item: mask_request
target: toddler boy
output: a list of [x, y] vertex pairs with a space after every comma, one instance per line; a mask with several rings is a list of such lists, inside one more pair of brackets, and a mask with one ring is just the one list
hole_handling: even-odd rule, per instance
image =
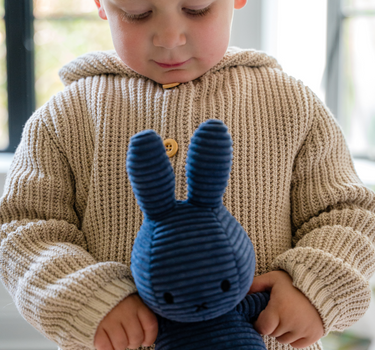
[[0, 268], [2, 281], [12, 295], [22, 315], [42, 333], [59, 344], [61, 349], [80, 349], [117, 350], [152, 345], [157, 336], [158, 325], [155, 316], [138, 297], [129, 269], [131, 248], [142, 219], [125, 172], [126, 148], [131, 136], [144, 129], [155, 129], [164, 139], [173, 138], [179, 146], [178, 152], [170, 158], [176, 174], [176, 198], [182, 200], [186, 194], [184, 164], [190, 137], [199, 124], [209, 118], [221, 118], [228, 126], [234, 142], [233, 168], [224, 203], [249, 234], [257, 256], [257, 276], [249, 292], [271, 290], [271, 300], [254, 325], [263, 336], [268, 348], [299, 347], [321, 348], [318, 339], [332, 330], [342, 330], [357, 320], [367, 309], [371, 296], [368, 281], [375, 269], [375, 214], [374, 193], [364, 187], [357, 176], [340, 130], [329, 112], [307, 87], [282, 72], [276, 61], [263, 53], [248, 50], [228, 49], [233, 10], [244, 7], [247, 0], [95, 0], [101, 18], [109, 21], [116, 52], [94, 53], [82, 56], [62, 69], [60, 74], [67, 88], [35, 113], [26, 125], [21, 143], [17, 150], [1, 204], [1, 233]]

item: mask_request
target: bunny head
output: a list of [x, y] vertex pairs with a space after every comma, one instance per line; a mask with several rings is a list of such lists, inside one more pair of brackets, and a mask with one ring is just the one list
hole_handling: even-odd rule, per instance
[[127, 171], [137, 201], [144, 215], [144, 220], [134, 243], [131, 260], [131, 269], [140, 297], [154, 312], [170, 320], [182, 322], [194, 322], [207, 320], [223, 315], [235, 307], [246, 295], [251, 285], [255, 270], [255, 256], [252, 243], [243, 228], [224, 206], [222, 200], [229, 176], [232, 160], [232, 141], [225, 125], [220, 120], [208, 120], [200, 125], [192, 137], [187, 156], [186, 173], [188, 188], [187, 200], [179, 201], [175, 199], [175, 180], [174, 173], [161, 138], [152, 130], [142, 131], [131, 138], [127, 158]]

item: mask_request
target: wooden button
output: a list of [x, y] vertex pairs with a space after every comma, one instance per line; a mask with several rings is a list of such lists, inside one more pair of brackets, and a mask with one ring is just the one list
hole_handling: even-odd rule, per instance
[[177, 86], [181, 84], [179, 83], [172, 83], [168, 84], [165, 84], [161, 86], [165, 89], [169, 89]]
[[166, 154], [167, 152], [168, 157], [172, 157], [177, 153], [178, 149], [178, 145], [176, 141], [172, 139], [166, 139], [163, 143], [166, 149]]

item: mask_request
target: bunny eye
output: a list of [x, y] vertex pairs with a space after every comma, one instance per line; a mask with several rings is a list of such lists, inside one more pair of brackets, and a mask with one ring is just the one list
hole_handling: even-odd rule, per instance
[[171, 293], [166, 292], [163, 296], [165, 301], [169, 304], [173, 304], [174, 303], [174, 299]]
[[227, 280], [223, 280], [221, 284], [221, 290], [222, 288], [223, 292], [226, 292], [230, 290], [230, 286], [231, 286], [230, 282]]

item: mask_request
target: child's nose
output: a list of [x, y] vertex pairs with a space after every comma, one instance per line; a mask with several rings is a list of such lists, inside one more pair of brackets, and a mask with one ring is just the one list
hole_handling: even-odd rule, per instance
[[153, 38], [153, 44], [158, 47], [162, 47], [168, 49], [172, 49], [186, 44], [186, 36], [183, 30], [176, 25], [171, 25], [171, 23], [164, 23], [155, 34]]

